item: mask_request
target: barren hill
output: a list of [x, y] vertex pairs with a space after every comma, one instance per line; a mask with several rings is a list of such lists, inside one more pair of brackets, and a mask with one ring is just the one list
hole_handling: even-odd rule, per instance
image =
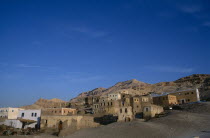
[[19, 108], [28, 109], [39, 109], [48, 108], [61, 107], [65, 107], [67, 103], [67, 102], [56, 98], [48, 100], [49, 99], [43, 99], [41, 98], [34, 103], [34, 104], [21, 107]]
[[93, 96], [98, 95], [103, 95], [119, 91], [125, 91], [130, 94], [134, 95], [139, 94], [146, 94], [150, 92], [159, 93], [175, 91], [179, 90], [192, 89], [199, 88], [202, 101], [203, 100], [210, 99], [210, 74], [192, 74], [194, 75], [187, 76], [171, 82], [162, 82], [154, 84], [150, 84], [136, 80], [137, 79], [127, 80], [129, 81], [120, 82], [111, 87], [106, 89], [104, 88], [97, 88], [91, 91], [86, 92], [82, 93], [77, 97], [73, 98], [75, 99], [70, 100], [70, 102], [74, 102], [83, 97]]
[[[120, 92], [124, 92], [128, 93], [132, 95], [138, 95], [136, 94], [142, 95], [147, 94], [151, 92], [157, 93], [170, 92], [180, 90], [193, 89], [198, 88], [200, 91], [200, 96], [202, 100], [210, 100], [210, 74], [192, 74], [194, 75], [187, 76], [174, 81], [168, 82], [162, 82], [154, 84], [150, 84], [143, 82], [139, 81], [135, 79], [130, 80], [116, 83], [115, 85], [109, 88], [97, 88], [90, 91], [84, 92], [80, 94], [76, 97], [70, 100], [71, 103], [81, 101], [82, 98], [92, 96], [98, 96], [120, 91]], [[20, 108], [31, 109], [53, 108], [55, 107], [65, 107], [68, 103], [59, 99], [54, 98], [54, 99], [49, 100], [45, 99], [40, 99], [33, 104], [34, 105], [24, 106]]]

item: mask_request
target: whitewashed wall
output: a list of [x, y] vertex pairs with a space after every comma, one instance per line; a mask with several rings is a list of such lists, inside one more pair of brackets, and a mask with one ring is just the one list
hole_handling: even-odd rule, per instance
[[[41, 117], [41, 110], [20, 110], [18, 116], [18, 118], [27, 119], [37, 121], [39, 120], [37, 119]], [[22, 117], [22, 113], [24, 113], [24, 117]], [[34, 115], [34, 116], [32, 116], [32, 112]], [[37, 115], [35, 116], [35, 112]]]

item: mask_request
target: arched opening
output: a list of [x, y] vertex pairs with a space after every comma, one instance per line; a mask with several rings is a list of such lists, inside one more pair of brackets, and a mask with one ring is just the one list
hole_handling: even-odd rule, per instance
[[63, 122], [60, 120], [58, 124], [58, 128], [59, 132], [60, 134], [60, 132], [63, 128]]

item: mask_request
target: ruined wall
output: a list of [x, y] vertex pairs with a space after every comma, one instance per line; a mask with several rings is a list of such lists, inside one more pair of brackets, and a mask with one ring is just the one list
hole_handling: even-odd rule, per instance
[[143, 117], [146, 118], [150, 118], [155, 117], [156, 114], [159, 114], [163, 112], [164, 111], [162, 106], [159, 106], [152, 104], [148, 105], [143, 107]]
[[94, 122], [94, 120], [92, 116], [42, 116], [41, 121], [41, 129], [52, 128], [58, 129], [58, 125], [61, 120], [63, 123], [63, 129], [69, 128], [73, 128], [77, 130], [78, 130], [82, 128], [96, 127], [100, 125], [99, 124]]
[[122, 106], [124, 107], [120, 107], [118, 113], [118, 121], [125, 121], [125, 122], [133, 120], [133, 116], [132, 107], [130, 106]]

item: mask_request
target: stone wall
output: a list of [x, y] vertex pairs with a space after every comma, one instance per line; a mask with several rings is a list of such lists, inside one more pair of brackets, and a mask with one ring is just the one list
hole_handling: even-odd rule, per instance
[[156, 114], [160, 114], [160, 113], [164, 112], [163, 107], [161, 106], [159, 106], [152, 104], [148, 105], [143, 107], [143, 117], [146, 119], [150, 118], [155, 117]]
[[58, 125], [60, 121], [62, 121], [62, 125], [63, 129], [67, 129], [70, 128], [76, 130], [78, 130], [82, 128], [86, 128], [95, 127], [99, 126], [99, 124], [94, 122], [94, 118], [91, 116], [42, 116], [41, 121], [41, 129], [45, 129], [50, 128], [58, 129]]

